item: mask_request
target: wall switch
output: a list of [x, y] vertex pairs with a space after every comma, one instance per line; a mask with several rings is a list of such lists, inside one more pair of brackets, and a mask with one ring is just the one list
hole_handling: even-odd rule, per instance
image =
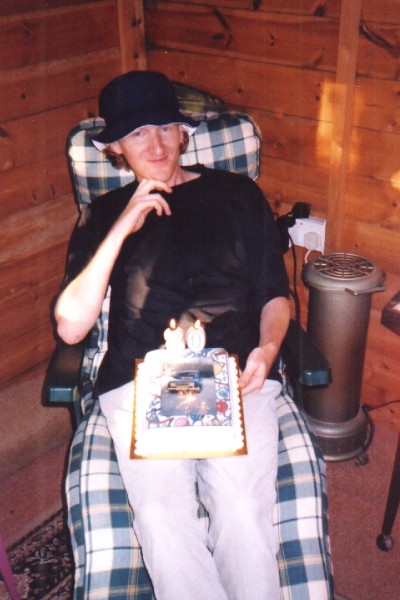
[[294, 226], [289, 228], [289, 234], [294, 245], [301, 246], [309, 250], [316, 250], [322, 252], [324, 251], [325, 237], [325, 232], [326, 220], [311, 215], [308, 219], [296, 219], [296, 222]]

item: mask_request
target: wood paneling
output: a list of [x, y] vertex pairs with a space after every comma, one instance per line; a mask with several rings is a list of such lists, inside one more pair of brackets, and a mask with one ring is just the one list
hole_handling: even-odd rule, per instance
[[[2, 220], [2, 235], [0, 241], [0, 251], [3, 266], [12, 263], [18, 262], [26, 257], [30, 259], [32, 254], [41, 249], [49, 249], [57, 245], [61, 239], [65, 239], [65, 233], [69, 231], [76, 220], [77, 212], [73, 202], [66, 202], [64, 197], [17, 213]], [[14, 235], [17, 230], [19, 235]]]
[[330, 71], [335, 71], [337, 59], [337, 50], [335, 44], [326, 44], [326, 38], [337, 39], [339, 23], [337, 19], [331, 19], [308, 16], [286, 15], [252, 11], [233, 10], [219, 6], [190, 6], [184, 3], [160, 3], [152, 7], [150, 2], [146, 11], [146, 39], [148, 48], [164, 47], [193, 52], [198, 52], [250, 59], [255, 59], [259, 62], [269, 62]]
[[[235, 8], [258, 12], [267, 12], [294, 15], [303, 15], [324, 17], [338, 17], [340, 14], [340, 0], [243, 0], [221, 0], [212, 4], [220, 9], [221, 7]], [[186, 0], [187, 5], [200, 5], [211, 4], [200, 0]], [[149, 6], [156, 4], [158, 0], [145, 0], [145, 4]], [[171, 4], [177, 1], [179, 0], [171, 0]], [[393, 3], [397, 0], [390, 0]]]
[[372, 129], [380, 132], [400, 134], [400, 83], [397, 77], [393, 80], [381, 79], [374, 79], [362, 77], [357, 77], [356, 82], [354, 100], [354, 126], [368, 129]]
[[[147, 55], [148, 68], [161, 70], [173, 79], [191, 84], [222, 97], [226, 102], [243, 107], [247, 110], [258, 109], [273, 112], [278, 116], [292, 115], [310, 118], [318, 118], [323, 114], [323, 120], [331, 120], [334, 96], [334, 76], [328, 73], [322, 73], [312, 70], [300, 69], [231, 58], [220, 55], [211, 57], [204, 54], [187, 54], [174, 49], [166, 51], [149, 49]], [[282, 79], [286, 84], [282, 87]]]
[[398, 190], [400, 181], [400, 175], [398, 155], [400, 136], [397, 134], [386, 133], [385, 131], [376, 131], [369, 129], [353, 128], [350, 150], [351, 156], [349, 165], [349, 169], [351, 173], [375, 179], [390, 181]]
[[263, 162], [262, 173], [259, 183], [275, 210], [280, 214], [284, 214], [290, 210], [295, 202], [307, 202], [311, 204], [313, 209], [313, 214], [324, 217], [326, 210], [326, 204], [329, 174], [329, 171], [321, 168], [312, 167], [308, 167], [298, 163], [263, 156]]
[[141, 1], [132, 2], [131, 0], [118, 0], [118, 16], [119, 32], [121, 52], [121, 68], [123, 72], [135, 69], [145, 70], [147, 65], [146, 60], [146, 54], [144, 40], [144, 25], [143, 5]]
[[362, 75], [366, 75], [378, 78], [397, 79], [399, 74], [398, 53], [398, 39], [400, 23], [397, 16], [397, 22], [389, 25], [368, 21], [362, 21], [358, 64], [357, 69], [358, 74]]
[[114, 49], [91, 53], [73, 58], [54, 61], [49, 64], [39, 64], [15, 70], [0, 73], [1, 98], [0, 111], [0, 121], [19, 119], [26, 116], [45, 112], [53, 108], [69, 105], [79, 100], [96, 98], [97, 92], [110, 78], [119, 74], [119, 49]]
[[384, 228], [379, 224], [370, 224], [359, 221], [345, 220], [343, 235], [344, 240], [342, 250], [356, 253], [365, 256], [390, 273], [398, 273], [399, 269], [400, 243], [399, 230], [395, 231]]
[[262, 156], [278, 158], [306, 165], [329, 169], [330, 163], [330, 151], [332, 124], [328, 122], [321, 122], [316, 119], [277, 114], [269, 111], [254, 110], [250, 112], [260, 128], [263, 137], [262, 150]]
[[378, 224], [382, 227], [396, 231], [400, 231], [400, 205], [399, 190], [398, 186], [394, 186], [390, 181], [383, 181], [369, 177], [355, 176], [350, 175], [347, 191], [346, 218], [355, 221], [357, 220], [372, 224]]
[[0, 6], [0, 194], [0, 270], [1, 344], [3, 358], [0, 369], [0, 384], [5, 384], [21, 373], [48, 359], [54, 347], [53, 331], [50, 316], [50, 303], [63, 277], [67, 245], [77, 214], [66, 163], [65, 145], [68, 132], [81, 119], [97, 113], [97, 97], [100, 89], [107, 81], [121, 72], [121, 55], [118, 25], [118, 0], [79, 1], [56, 0], [50, 4], [39, 0], [16, 0], [10, 3], [5, 0]]
[[1, 174], [1, 182], [2, 186], [1, 195], [2, 200], [0, 204], [0, 218], [3, 219], [10, 216], [38, 205], [50, 202], [62, 196], [70, 195], [66, 202], [72, 202], [71, 196], [71, 186], [63, 155], [57, 155], [49, 159], [40, 172], [35, 164], [30, 164], [20, 168], [9, 169]]
[[77, 103], [5, 123], [2, 128], [7, 136], [0, 139], [0, 152], [2, 140], [7, 140], [7, 161], [12, 164], [8, 168], [19, 168], [28, 164], [41, 162], [43, 166], [58, 150], [61, 161], [65, 159], [64, 149], [68, 132], [82, 119], [94, 114], [97, 110], [97, 99], [89, 99], [86, 101]]
[[[2, 0], [0, 4], [0, 16], [9, 15], [14, 15], [22, 13], [45, 10], [49, 8], [49, 0]], [[66, 6], [77, 5], [88, 3], [93, 4], [97, 1], [102, 3], [102, 0], [51, 0], [51, 8], [56, 9], [61, 8]]]
[[119, 43], [115, 0], [108, 0], [101, 3], [63, 7], [59, 9], [47, 10], [22, 14], [0, 19], [0, 62], [2, 70], [15, 69], [29, 65], [38, 64], [117, 47]]

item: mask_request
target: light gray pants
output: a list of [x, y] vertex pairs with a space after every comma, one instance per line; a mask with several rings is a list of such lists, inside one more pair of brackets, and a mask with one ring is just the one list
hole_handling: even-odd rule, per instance
[[[143, 552], [144, 562], [152, 580], [157, 600], [278, 600], [280, 596], [279, 587], [279, 576], [276, 558], [278, 543], [273, 526], [273, 514], [276, 492], [278, 426], [275, 411], [275, 401], [281, 390], [279, 382], [267, 380], [260, 392], [250, 394], [243, 398], [248, 454], [239, 456], [196, 460], [178, 460], [129, 459], [132, 427], [133, 382], [100, 396], [100, 403], [114, 442], [121, 474], [135, 515], [134, 528]], [[197, 517], [198, 505], [195, 494], [195, 481], [198, 481], [200, 498], [210, 516], [210, 527], [208, 533]]]

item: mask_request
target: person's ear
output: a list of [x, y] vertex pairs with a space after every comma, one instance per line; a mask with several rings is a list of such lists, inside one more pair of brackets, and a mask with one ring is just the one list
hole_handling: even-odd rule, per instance
[[119, 155], [120, 155], [123, 153], [120, 145], [118, 141], [117, 141], [110, 144], [109, 147], [114, 154]]

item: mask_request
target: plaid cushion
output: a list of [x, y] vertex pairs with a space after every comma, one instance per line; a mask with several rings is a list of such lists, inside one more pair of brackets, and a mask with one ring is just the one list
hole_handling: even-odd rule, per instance
[[[76, 569], [74, 598], [96, 599], [109, 598], [121, 600], [153, 600], [152, 586], [142, 560], [141, 551], [132, 527], [133, 517], [123, 485], [112, 443], [104, 417], [96, 400], [92, 411], [80, 424], [72, 444], [67, 482], [67, 496], [69, 508], [69, 519]], [[325, 465], [293, 401], [283, 393], [276, 403], [280, 430], [278, 480], [278, 495], [274, 518], [280, 541], [278, 560], [281, 582], [281, 598], [285, 600], [325, 600], [333, 597], [329, 543], [327, 527], [327, 509]], [[207, 527], [208, 519], [203, 513], [199, 516]]]
[[249, 116], [236, 113], [227, 113], [217, 115], [210, 113], [203, 118], [195, 132], [190, 138], [188, 149], [181, 157], [180, 161], [182, 165], [187, 166], [193, 164], [200, 163], [212, 168], [231, 171], [247, 175], [253, 179], [257, 179], [259, 172], [259, 155], [261, 136], [257, 127]]

